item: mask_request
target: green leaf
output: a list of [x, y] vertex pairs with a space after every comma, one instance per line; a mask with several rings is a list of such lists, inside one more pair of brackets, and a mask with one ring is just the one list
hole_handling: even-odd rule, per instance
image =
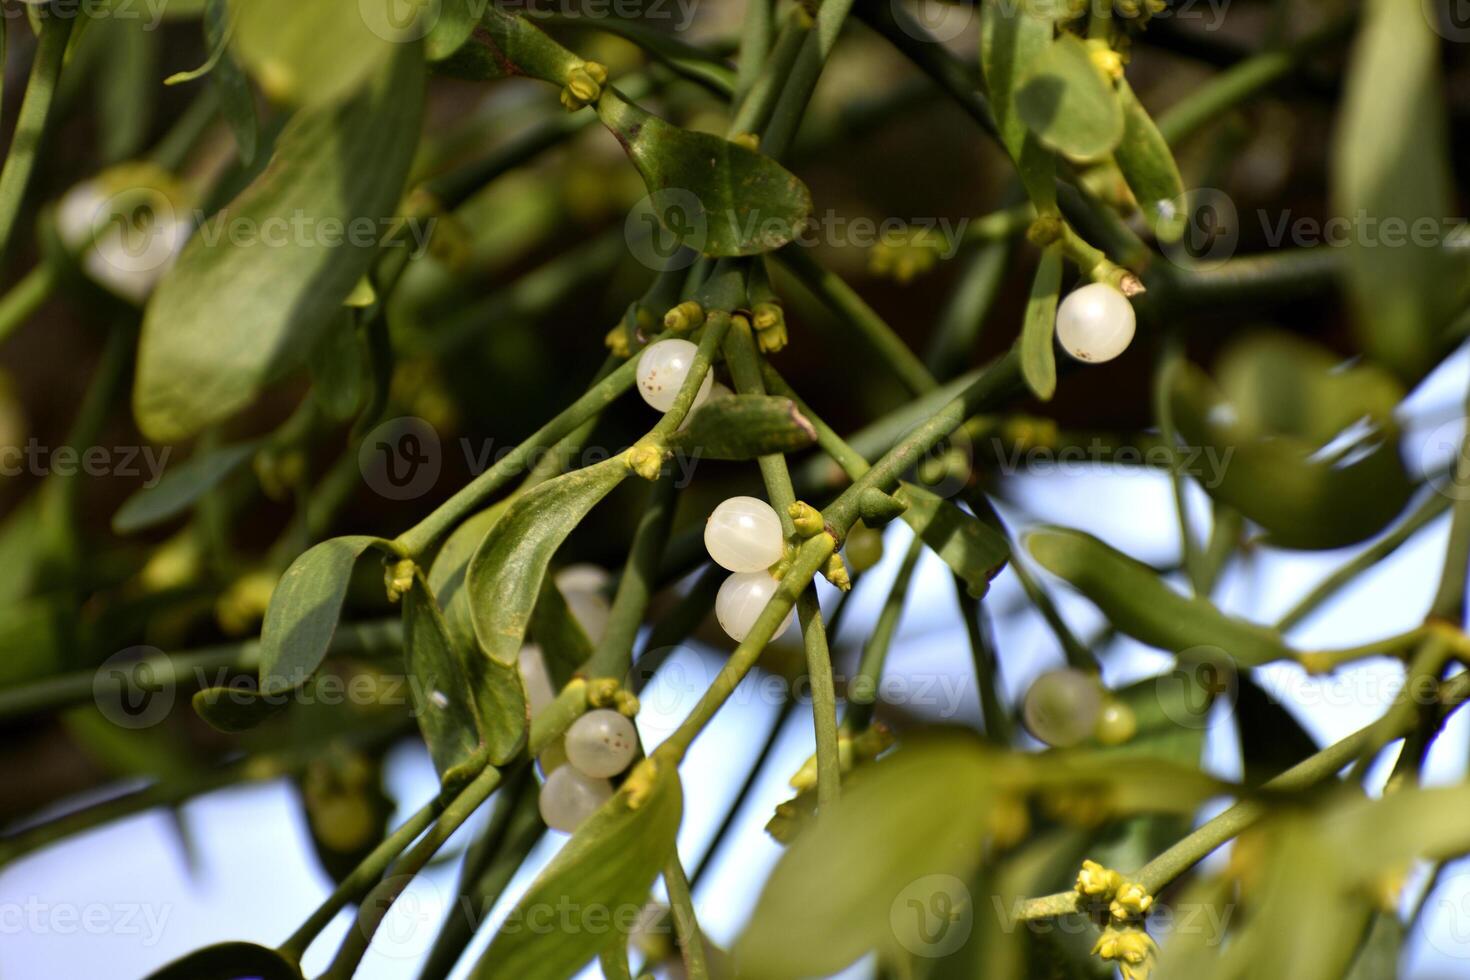
[[1293, 658], [1293, 653], [1277, 631], [1225, 614], [1205, 598], [1181, 595], [1164, 582], [1156, 571], [1083, 532], [1059, 527], [1044, 527], [1030, 531], [1024, 539], [1028, 551], [1042, 567], [1066, 581], [1096, 604], [1115, 628], [1145, 644], [1179, 654], [1187, 654], [1191, 661], [1215, 663], [1223, 669]]
[[[1331, 187], [1334, 210], [1348, 220], [1350, 232], [1343, 282], [1354, 304], [1356, 333], [1364, 350], [1409, 382], [1423, 376], [1449, 343], [1444, 328], [1465, 280], [1464, 268], [1443, 249], [1445, 233], [1456, 210], [1446, 134], [1445, 83], [1439, 66], [1441, 39], [1412, 5], [1392, 0], [1370, 0], [1350, 63], [1344, 68], [1345, 94], [1332, 155]], [[1421, 221], [1434, 230], [1426, 242], [1408, 233]], [[1393, 239], [1386, 221], [1401, 225]]]
[[357, 327], [356, 319], [350, 309], [344, 309], [334, 317], [313, 349], [309, 361], [313, 385], [313, 395], [329, 417], [345, 421], [355, 416], [365, 400], [368, 386], [368, 354]]
[[204, 451], [166, 472], [154, 486], [142, 488], [129, 497], [112, 517], [112, 530], [118, 534], [130, 534], [166, 521], [184, 512], [229, 475], [252, 458], [260, 446], [256, 441]]
[[[282, 133], [270, 165], [225, 210], [207, 221], [186, 246], [174, 269], [165, 276], [147, 309], [142, 330], [133, 411], [146, 435], [162, 443], [182, 439], [246, 407], [263, 386], [300, 364], [379, 252], [379, 242], [397, 203], [416, 146], [424, 78], [420, 48], [402, 44], [398, 54], [360, 95], [341, 106], [301, 110]], [[365, 221], [375, 230], [371, 236], [345, 234]]]
[[1117, 95], [1122, 106], [1124, 125], [1122, 137], [1114, 151], [1114, 159], [1140, 208], [1143, 217], [1160, 242], [1169, 243], [1179, 240], [1188, 224], [1188, 214], [1181, 205], [1184, 193], [1183, 181], [1169, 146], [1155, 123], [1124, 79], [1117, 82]]
[[1001, 141], [1014, 161], [1028, 196], [1040, 210], [1055, 210], [1055, 158], [1030, 132], [1016, 105], [1016, 94], [1034, 62], [1050, 48], [1054, 35], [1053, 19], [1045, 14], [1045, 4], [1037, 2], [1008, 3], [988, 2], [982, 5], [980, 60]]
[[1087, 43], [1075, 35], [1064, 32], [1033, 59], [1015, 94], [1017, 113], [1041, 143], [1078, 162], [1093, 162], [1106, 157], [1121, 142], [1124, 126], [1122, 106], [1111, 81], [1092, 60]]
[[206, 44], [219, 55], [212, 66], [210, 83], [218, 95], [221, 112], [235, 137], [241, 165], [248, 167], [253, 163], [259, 146], [259, 122], [256, 114], [255, 99], [248, 80], [233, 52], [228, 49], [231, 17], [228, 0], [207, 0], [203, 19]]
[[[471, 973], [474, 980], [562, 980], [575, 974], [608, 942], [608, 930], [595, 927], [594, 915], [613, 924], [645, 904], [650, 887], [673, 852], [682, 811], [682, 793], [675, 764], [655, 757], [640, 764], [623, 788], [580, 826], [526, 892]], [[545, 927], [549, 911], [569, 908], [580, 918], [568, 929]], [[630, 785], [651, 779], [646, 796], [635, 810], [629, 806]]]
[[746, 929], [732, 950], [739, 975], [774, 980], [835, 974], [874, 947], [887, 948], [893, 943], [895, 925], [913, 926], [910, 898], [923, 904], [922, 882], [930, 876], [954, 876], [967, 881], [980, 862], [986, 820], [994, 795], [983, 751], [968, 738], [940, 737], [908, 742], [878, 762], [855, 770], [844, 782], [842, 799], [812, 829], [796, 838], [770, 874]]
[[391, 554], [389, 542], [369, 536], [350, 536], [328, 539], [307, 550], [288, 567], [273, 592], [262, 626], [259, 671], [259, 691], [268, 696], [292, 691], [304, 684], [319, 669], [335, 632], [354, 566], [367, 549], [379, 548]]
[[1236, 686], [1233, 714], [1240, 741], [1245, 783], [1257, 786], [1320, 750], [1317, 743], [1280, 701], [1264, 690], [1246, 673], [1241, 673], [1234, 681]]
[[537, 486], [516, 499], [500, 520], [494, 524], [473, 556], [466, 572], [474, 631], [484, 652], [499, 663], [514, 666], [549, 563], [559, 546], [590, 510], [630, 474], [623, 456], [619, 455], [589, 467], [565, 474]]
[[1318, 549], [1340, 547], [1367, 539], [1388, 525], [1406, 506], [1413, 490], [1399, 452], [1399, 429], [1394, 414], [1404, 390], [1390, 374], [1370, 363], [1342, 364], [1335, 354], [1309, 341], [1282, 333], [1261, 333], [1238, 341], [1220, 356], [1214, 380], [1195, 365], [1184, 364], [1174, 377], [1170, 395], [1175, 424], [1188, 447], [1199, 447], [1218, 463], [1212, 478], [1200, 480], [1207, 494], [1235, 508], [1268, 531], [1268, 543], [1285, 548]]
[[425, 51], [427, 59], [432, 62], [437, 62], [451, 56], [469, 41], [478, 22], [478, 12], [485, 9], [484, 3], [479, 0], [439, 0], [437, 13], [425, 39]]
[[303, 973], [278, 951], [248, 942], [225, 942], [197, 950], [163, 967], [148, 976], [146, 980], [277, 980], [301, 980]]
[[1033, 392], [1043, 400], [1050, 400], [1056, 389], [1056, 365], [1053, 339], [1063, 263], [1060, 244], [1052, 244], [1043, 250], [1033, 281], [1024, 316], [1021, 339], [1021, 365], [1024, 378]]
[[796, 452], [815, 444], [816, 430], [789, 398], [761, 395], [734, 395], [709, 400], [693, 413], [687, 424], [669, 439], [670, 450], [701, 458], [721, 460], [750, 460], [760, 456]]
[[647, 185], [658, 218], [684, 245], [710, 256], [748, 255], [772, 251], [793, 240], [812, 214], [811, 194], [802, 182], [773, 159], [710, 134], [690, 132], [669, 124], [626, 101], [609, 87], [596, 106], [601, 121], [616, 135]]
[[213, 728], [224, 733], [237, 734], [251, 730], [282, 709], [288, 700], [280, 694], [265, 698], [256, 691], [228, 685], [201, 689], [193, 694], [191, 701], [194, 711]]
[[484, 655], [474, 631], [469, 590], [465, 586], [467, 567], [476, 550], [493, 526], [509, 508], [512, 500], [507, 498], [465, 520], [446, 540], [430, 569], [428, 580], [430, 588], [443, 606], [445, 627], [455, 648], [467, 651], [465, 661], [491, 763], [500, 766], [518, 752], [527, 734], [527, 706], [526, 695], [516, 662], [504, 663]]
[[415, 715], [437, 772], [446, 788], [460, 785], [484, 768], [487, 753], [468, 672], [466, 651], [454, 644], [437, 603], [420, 574], [416, 573], [412, 587], [403, 598], [405, 654]]
[[315, 0], [304, 4], [296, 0], [236, 0], [234, 43], [242, 61], [273, 100], [294, 105], [321, 106], [343, 100], [358, 91], [391, 58], [396, 42], [405, 38], [414, 25], [395, 26], [391, 0]]
[[971, 597], [982, 598], [988, 590], [990, 581], [1004, 566], [1011, 553], [1005, 536], [995, 527], [960, 509], [956, 504], [914, 484], [904, 482], [894, 496], [907, 506], [902, 518], [946, 564], [964, 580]]

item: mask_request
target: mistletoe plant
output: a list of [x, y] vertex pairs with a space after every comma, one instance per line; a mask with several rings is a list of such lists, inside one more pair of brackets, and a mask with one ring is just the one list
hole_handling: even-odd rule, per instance
[[[99, 362], [65, 445], [93, 446], [114, 429], [128, 390], [137, 431], [182, 458], [121, 503], [58, 471], [40, 481], [4, 524], [6, 614], [0, 714], [26, 737], [58, 731], [132, 788], [57, 808], [79, 785], [7, 806], [0, 855], [9, 862], [104, 822], [247, 781], [287, 779], [298, 788], [331, 893], [288, 938], [208, 946], [157, 970], [156, 979], [303, 978], [308, 951], [344, 908], [357, 917], [315, 976], [352, 977], [395, 901], [463, 826], [455, 907], [492, 908], [546, 830], [569, 836], [483, 946], [466, 916], [450, 915], [414, 976], [554, 980], [597, 963], [604, 975], [819, 977], [868, 959], [880, 976], [1373, 977], [1390, 975], [1433, 882], [1405, 893], [1407, 871], [1470, 853], [1470, 785], [1420, 786], [1435, 736], [1470, 695], [1464, 592], [1470, 549], [1470, 451], [1460, 444], [1446, 472], [1412, 473], [1400, 456], [1404, 399], [1464, 338], [1467, 290], [1435, 12], [1404, 0], [1244, 10], [1228, 36], [1190, 30], [1169, 0], [997, 0], [940, 7], [971, 25], [941, 44], [914, 7], [886, 0], [761, 0], [701, 13], [688, 33], [590, 3], [549, 14], [511, 3], [440, 0], [405, 12], [389, 0], [180, 0], [161, 27], [204, 63], [162, 80], [159, 33], [122, 19], [120, 5], [25, 4], [30, 70], [0, 182], [0, 248], [14, 261], [33, 217], [38, 258], [0, 302], [0, 332], [22, 335], [55, 298], [105, 326]], [[898, 331], [809, 245], [827, 198], [831, 150], [875, 144], [921, 105], [954, 115], [901, 145], [904, 167], [934, 164], [928, 145], [970, 140], [1002, 167], [951, 166], [948, 176], [997, 207], [959, 227], [886, 226], [870, 267], [901, 284]], [[1178, 505], [1178, 562], [1151, 566], [1078, 529], [1032, 524], [1010, 450], [1060, 457], [1088, 445], [1164, 469]], [[1227, 165], [1254, 147], [1260, 129], [1332, 125], [1331, 153], [1280, 163], [1339, 215], [1434, 228], [1432, 239], [1226, 254], [1242, 232], [1198, 186], [1215, 181], [1260, 198], [1287, 191], [1240, 183]], [[808, 712], [815, 750], [766, 826], [784, 850], [738, 936], [724, 949], [702, 937], [693, 898], [710, 856], [735, 824], [787, 717]], [[947, 568], [970, 649], [979, 720], [934, 719], [878, 697], [918, 563], [930, 552]], [[710, 850], [691, 868], [678, 848], [689, 749], [753, 671], [801, 682], [810, 699], [789, 695]], [[1306, 648], [1294, 627], [1449, 511], [1441, 578], [1422, 624], [1338, 649]], [[1323, 748], [1251, 678], [1269, 664], [1326, 674], [1375, 655], [1400, 661], [1407, 683], [1382, 718]], [[1349, 548], [1357, 552], [1270, 623], [1222, 607], [1222, 583], [1264, 552]], [[522, 424], [517, 441], [443, 499], [408, 491], [433, 436], [479, 414]], [[687, 637], [716, 645], [733, 642], [707, 687], [664, 739], [639, 737], [640, 693]], [[1035, 676], [1033, 650], [996, 644], [990, 582], [1005, 571], [1066, 661], [1011, 697], [1001, 675]], [[839, 630], [849, 591], [880, 561], [884, 539], [910, 542], [848, 678]], [[404, 819], [382, 788], [386, 751], [419, 740], [439, 777], [438, 793]], [[1245, 774], [1233, 781], [1203, 769], [1204, 724], [1218, 701], [1235, 707]], [[1102, 670], [1122, 636], [1174, 658], [1162, 675], [1109, 687]], [[557, 908], [643, 911], [639, 928], [533, 927]], [[96, 79], [100, 166], [64, 118]], [[1058, 582], [1089, 600], [1106, 628], [1082, 639], [1058, 611]], [[1222, 936], [1161, 925], [1161, 912], [1237, 908]], [[49, 188], [45, 156], [88, 162], [71, 187]], [[850, 66], [903, 77], [859, 100]], [[621, 314], [593, 329], [591, 295], [617, 297]], [[1202, 452], [1224, 465], [1207, 481], [1189, 461]], [[346, 706], [327, 703], [331, 681], [357, 692]], [[154, 104], [176, 106], [155, 145]], [[949, 295], [931, 328], [924, 297]], [[778, 640], [795, 618], [801, 653]], [[575, 296], [574, 331], [555, 316]], [[1232, 843], [1229, 865], [1199, 862]], [[108, 506], [110, 534], [86, 519]]]

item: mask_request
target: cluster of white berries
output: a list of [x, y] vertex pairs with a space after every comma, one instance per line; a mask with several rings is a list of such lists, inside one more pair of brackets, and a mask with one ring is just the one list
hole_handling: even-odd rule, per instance
[[[545, 778], [538, 799], [541, 816], [549, 827], [569, 834], [614, 794], [609, 779], [624, 771], [634, 759], [640, 743], [632, 721], [617, 711], [599, 708], [583, 715], [570, 727], [564, 738], [544, 751], [538, 760]], [[603, 637], [611, 610], [603, 591], [609, 580], [608, 572], [594, 565], [572, 565], [559, 572], [553, 580], [566, 601], [570, 614], [594, 644]], [[526, 687], [529, 707], [533, 717], [554, 700], [556, 693], [539, 646], [528, 644], [519, 653], [519, 667]]]
[[1077, 360], [1093, 363], [1109, 361], [1123, 353], [1132, 341], [1136, 328], [1136, 317], [1131, 302], [1121, 291], [1108, 283], [1094, 282], [1073, 291], [1059, 303], [1056, 315], [1056, 335], [1063, 348]]
[[123, 166], [72, 187], [58, 202], [55, 219], [59, 238], [69, 250], [80, 253], [77, 259], [88, 277], [114, 294], [139, 306], [146, 301], [156, 284], [173, 265], [193, 227], [188, 217], [178, 215], [169, 191], [174, 182], [165, 173], [140, 165]]
[[1033, 736], [1050, 746], [1060, 748], [1075, 746], [1091, 737], [1106, 745], [1126, 743], [1137, 731], [1137, 721], [1131, 708], [1111, 696], [1094, 674], [1071, 668], [1047, 671], [1037, 677], [1025, 694], [1021, 705], [1024, 724]]
[[[754, 497], [736, 496], [721, 502], [707, 519], [704, 541], [711, 558], [722, 567], [734, 573], [721, 585], [715, 601], [716, 617], [724, 631], [737, 642], [744, 640], [778, 587], [778, 581], [768, 569], [782, 558], [785, 544], [780, 518], [770, 505]], [[778, 635], [788, 628], [794, 616], [794, 609], [776, 631]]]

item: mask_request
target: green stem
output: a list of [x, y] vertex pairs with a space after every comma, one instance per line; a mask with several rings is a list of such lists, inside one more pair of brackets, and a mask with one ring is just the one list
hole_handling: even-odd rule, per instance
[[740, 43], [733, 103], [738, 106], [742, 105], [758, 79], [769, 55], [774, 34], [775, 0], [753, 0], [747, 5]]
[[674, 854], [666, 864], [663, 873], [685, 969], [686, 980], [708, 980], [709, 973], [706, 961], [703, 938], [696, 915], [689, 884], [678, 855]]
[[1278, 631], [1285, 632], [1303, 621], [1331, 598], [1366, 572], [1390, 556], [1422, 529], [1443, 514], [1451, 505], [1451, 498], [1437, 492], [1431, 492], [1411, 514], [1386, 535], [1333, 572], [1283, 614], [1274, 626]]
[[57, 284], [56, 274], [50, 264], [42, 263], [33, 268], [0, 298], [0, 340], [6, 338], [18, 327], [31, 317], [51, 296]]
[[1013, 737], [1013, 724], [1000, 694], [999, 665], [989, 629], [985, 608], [980, 601], [971, 596], [962, 578], [955, 574], [952, 580], [969, 639], [987, 740], [998, 745], [1008, 745]]
[[299, 962], [318, 934], [331, 923], [338, 913], [350, 903], [360, 900], [384, 874], [390, 863], [408, 848], [438, 817], [448, 802], [440, 793], [433, 798], [375, 847], [363, 861], [341, 881], [328, 897], [278, 949], [283, 954]]
[[1257, 54], [1220, 73], [1182, 98], [1157, 118], [1158, 128], [1170, 146], [1177, 146], [1204, 127], [1295, 71], [1300, 64], [1324, 48], [1350, 35], [1357, 19], [1357, 12], [1336, 19], [1321, 29], [1280, 49]]
[[654, 483], [646, 506], [637, 526], [612, 605], [607, 628], [582, 671], [588, 679], [607, 678], [624, 679], [631, 670], [633, 645], [657, 583], [657, 574], [672, 523], [675, 504], [675, 487], [673, 474], [665, 474]]
[[789, 150], [818, 80], [852, 6], [854, 0], [822, 0], [797, 54], [786, 76], [769, 121], [764, 128], [761, 141], [762, 151], [774, 158], [780, 159]]
[[868, 640], [864, 647], [857, 672], [849, 689], [845, 726], [849, 731], [858, 732], [867, 727], [871, 719], [887, 655], [901, 618], [914, 571], [924, 548], [922, 539], [915, 535], [906, 552]]
[[76, 18], [51, 12], [48, 7], [43, 23], [32, 67], [8, 154], [0, 171], [0, 257], [8, 251], [21, 205], [37, 159], [54, 100], [67, 46]]
[[1187, 490], [1180, 454], [1178, 450], [1179, 436], [1174, 422], [1170, 396], [1173, 379], [1184, 364], [1182, 346], [1178, 337], [1171, 332], [1163, 341], [1155, 369], [1153, 383], [1153, 406], [1155, 419], [1169, 458], [1169, 471], [1183, 563], [1196, 595], [1208, 595], [1208, 590], [1202, 552], [1192, 527], [1188, 511]]
[[890, 327], [841, 277], [825, 269], [809, 254], [809, 250], [797, 244], [789, 244], [775, 253], [775, 258], [815, 296], [845, 320], [912, 392], [923, 393], [933, 390], [936, 384], [924, 364]]
[[1430, 610], [1430, 616], [1460, 626], [1465, 618], [1465, 596], [1467, 567], [1470, 563], [1470, 429], [1466, 429], [1455, 464], [1452, 488], [1454, 499], [1450, 531], [1439, 585]]
[[411, 849], [389, 869], [389, 873], [363, 901], [354, 928], [350, 929], [333, 961], [320, 980], [347, 980], [353, 975], [377, 928], [396, 899], [448, 839], [489, 797], [501, 782], [501, 772], [488, 767], [461, 791]]
[[[818, 806], [824, 809], [834, 806], [840, 795], [840, 773], [835, 687], [829, 646], [818, 600], [814, 592], [808, 590], [802, 594], [798, 607], [811, 692], [818, 772]], [[761, 366], [764, 361], [758, 354], [749, 324], [742, 318], [732, 328], [726, 347], [726, 358], [737, 392], [743, 394], [764, 395]], [[789, 510], [796, 498], [785, 457], [778, 454], [760, 457], [758, 461], [770, 501], [780, 518], [784, 532], [789, 539], [795, 534]]]

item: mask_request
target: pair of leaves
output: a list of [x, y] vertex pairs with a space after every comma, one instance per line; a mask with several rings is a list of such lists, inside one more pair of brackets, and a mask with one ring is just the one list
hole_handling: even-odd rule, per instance
[[1051, 151], [1042, 145], [1031, 131], [1018, 106], [1018, 93], [1029, 74], [1030, 69], [1051, 46], [1055, 31], [1053, 18], [1047, 15], [1039, 3], [985, 3], [982, 9], [980, 59], [1001, 141], [1016, 164], [1027, 194], [1040, 211], [1055, 209], [1055, 159]]
[[1206, 598], [1182, 595], [1166, 584], [1155, 570], [1112, 548], [1090, 534], [1065, 528], [1045, 527], [1028, 532], [1024, 540], [1029, 553], [1043, 568], [1063, 579], [1097, 605], [1115, 629], [1147, 645], [1187, 656], [1190, 660], [1210, 662], [1225, 670], [1294, 657], [1278, 631], [1227, 615]]
[[1124, 130], [1123, 108], [1112, 81], [1093, 60], [1087, 42], [1069, 32], [1063, 32], [1048, 45], [1039, 50], [1025, 67], [1014, 96], [1016, 112], [1039, 142], [1077, 162], [1093, 162], [1105, 159], [1120, 143]]
[[[682, 793], [676, 765], [656, 756], [640, 764], [623, 788], [581, 825], [520, 900], [470, 975], [477, 980], [561, 980], [572, 976], [598, 953], [620, 923], [632, 921], [646, 902], [650, 887], [673, 853], [682, 811]], [[566, 909], [585, 918], [567, 928], [547, 928]], [[630, 806], [631, 786], [651, 779], [639, 789], [646, 793], [635, 810]]]
[[1202, 483], [1206, 492], [1267, 529], [1269, 543], [1288, 548], [1317, 549], [1339, 547], [1362, 541], [1384, 528], [1406, 505], [1413, 490], [1399, 453], [1399, 430], [1393, 414], [1404, 392], [1394, 377], [1370, 363], [1344, 365], [1327, 349], [1291, 335], [1262, 333], [1238, 342], [1221, 355], [1213, 379], [1194, 365], [1184, 365], [1174, 376], [1170, 397], [1175, 424], [1187, 444], [1210, 453], [1221, 463], [1216, 481]]
[[[425, 81], [420, 46], [401, 45], [363, 90], [346, 103], [301, 109], [281, 134], [271, 164], [230, 205], [195, 234], [149, 303], [142, 330], [134, 409], [141, 430], [156, 441], [180, 440], [250, 404], [262, 387], [301, 363], [373, 262], [404, 183], [417, 141]], [[371, 241], [347, 230], [361, 227], [372, 225]]]

